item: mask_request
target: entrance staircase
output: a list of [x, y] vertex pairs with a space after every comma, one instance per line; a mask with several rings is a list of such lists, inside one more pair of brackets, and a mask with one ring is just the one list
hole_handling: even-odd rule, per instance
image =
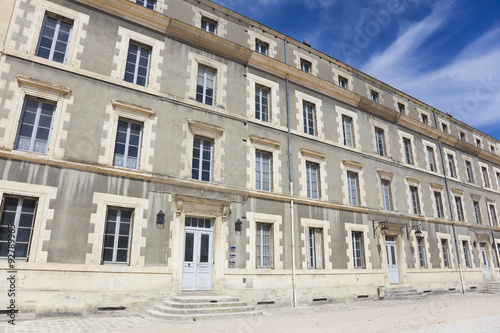
[[255, 310], [255, 306], [250, 306], [234, 297], [219, 295], [198, 295], [200, 294], [186, 295], [182, 295], [173, 297], [169, 300], [163, 301], [161, 305], [156, 305], [153, 310], [148, 310], [147, 314], [153, 317], [162, 319], [178, 321], [187, 320], [193, 321], [200, 320], [232, 319], [245, 318], [262, 315], [264, 313], [260, 310]]
[[420, 292], [410, 287], [392, 287], [390, 288], [386, 288], [385, 291], [385, 299], [418, 299], [428, 297], [422, 292]]
[[498, 281], [489, 280], [485, 282], [483, 286], [479, 292], [482, 293], [488, 293], [493, 294], [500, 293], [500, 282]]

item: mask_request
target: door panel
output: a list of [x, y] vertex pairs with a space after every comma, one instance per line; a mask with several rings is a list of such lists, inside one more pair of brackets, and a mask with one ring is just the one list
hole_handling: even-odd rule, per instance
[[399, 273], [397, 257], [396, 246], [396, 242], [394, 241], [386, 241], [387, 258], [388, 270], [389, 282], [392, 284], [399, 284]]
[[490, 274], [489, 265], [489, 261], [487, 257], [485, 246], [485, 244], [481, 244], [481, 253], [483, 264], [485, 274], [485, 278], [488, 280], [490, 280], [491, 279]]
[[211, 290], [212, 260], [212, 232], [209, 230], [199, 230], [186, 228], [185, 233], [184, 261], [183, 268], [182, 284], [183, 290]]

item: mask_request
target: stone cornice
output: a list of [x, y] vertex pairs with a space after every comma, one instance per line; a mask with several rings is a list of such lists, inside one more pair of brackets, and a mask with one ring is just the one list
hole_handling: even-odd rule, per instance
[[57, 85], [47, 82], [36, 79], [23, 76], [16, 76], [16, 79], [19, 85], [24, 86], [28, 86], [42, 91], [46, 91], [58, 94], [63, 96], [71, 93], [71, 89], [63, 86]]

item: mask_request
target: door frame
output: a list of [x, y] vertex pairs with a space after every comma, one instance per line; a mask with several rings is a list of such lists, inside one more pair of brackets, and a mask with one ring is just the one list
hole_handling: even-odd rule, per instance
[[[213, 231], [215, 222], [213, 218], [195, 217], [198, 218], [207, 219], [211, 220], [211, 228], [185, 227], [184, 230], [182, 258], [182, 290], [189, 291], [207, 291], [212, 290], [213, 286], [213, 264], [214, 260], [213, 239]], [[193, 252], [193, 258], [195, 266], [195, 289], [185, 289], [184, 283], [185, 251], [186, 246], [185, 242], [186, 238], [186, 234], [190, 232], [194, 233]], [[210, 269], [210, 288], [201, 288], [198, 286], [199, 268], [200, 263], [198, 258], [200, 250], [201, 240], [202, 235], [209, 235], [209, 244], [208, 261], [207, 263]], [[185, 216], [184, 219], [188, 217], [194, 217], [190, 215], [191, 216]]]
[[[385, 244], [386, 255], [387, 265], [387, 274], [389, 282], [389, 285], [394, 285], [401, 284], [400, 263], [398, 247], [398, 237], [395, 235], [386, 235], [384, 236]], [[395, 264], [396, 268], [398, 280], [397, 282], [392, 282], [391, 279], [391, 275], [389, 271], [389, 252], [388, 250], [389, 246], [393, 247], [395, 252], [395, 257], [396, 261]], [[387, 241], [386, 237], [394, 237], [394, 241]]]
[[[491, 260], [489, 259], [488, 252], [488, 243], [484, 242], [479, 244], [480, 259], [482, 264], [483, 270], [485, 276], [485, 280], [491, 280], [493, 275], [492, 276], [491, 264]], [[486, 259], [488, 265], [486, 268], [484, 263], [484, 259]], [[484, 253], [484, 258], [483, 255], [483, 251]]]

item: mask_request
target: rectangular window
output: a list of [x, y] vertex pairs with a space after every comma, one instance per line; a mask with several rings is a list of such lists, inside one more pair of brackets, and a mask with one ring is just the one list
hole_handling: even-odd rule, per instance
[[31, 98], [26, 98], [24, 102], [15, 145], [14, 149], [43, 154], [47, 154], [48, 150], [48, 144], [56, 105], [49, 101], [42, 100]]
[[468, 241], [462, 241], [463, 250], [464, 254], [465, 262], [466, 267], [471, 268], [472, 268], [472, 265], [470, 255], [469, 246]]
[[407, 138], [403, 138], [404, 147], [405, 157], [406, 163], [411, 165], [413, 162], [412, 153], [411, 140]]
[[454, 158], [452, 154], [448, 154], [447, 156], [448, 160], [450, 175], [450, 177], [455, 178], [456, 178], [456, 174], [455, 163]]
[[410, 186], [411, 199], [412, 203], [412, 210], [413, 214], [418, 215], [420, 214], [420, 208], [419, 199], [418, 188], [414, 186]]
[[364, 246], [363, 233], [363, 232], [352, 231], [352, 236], [353, 258], [354, 268], [365, 268]]
[[273, 248], [272, 239], [272, 225], [270, 224], [256, 223], [257, 230], [256, 249], [257, 256], [256, 256], [258, 268], [272, 268], [272, 246]]
[[435, 203], [436, 207], [436, 214], [437, 218], [443, 218], [443, 209], [441, 193], [439, 192], [434, 192]]
[[386, 180], [382, 180], [381, 183], [383, 202], [383, 204], [384, 210], [388, 211], [392, 211], [392, 203], [391, 188], [390, 181]]
[[308, 268], [313, 269], [320, 269], [324, 268], [323, 257], [324, 257], [323, 252], [323, 229], [319, 228], [308, 228]]
[[132, 169], [138, 169], [139, 163], [140, 150], [142, 131], [142, 124], [124, 120], [119, 120], [118, 125], [115, 146], [113, 164], [115, 166]]
[[211, 181], [212, 164], [213, 146], [213, 141], [209, 139], [198, 137], [194, 137], [193, 149], [192, 172], [192, 178], [196, 180]]
[[477, 224], [481, 224], [482, 223], [481, 218], [479, 203], [477, 201], [473, 201], [473, 205], [476, 221]]
[[464, 132], [460, 132], [460, 139], [463, 141], [465, 141], [465, 133]]
[[384, 132], [383, 130], [379, 128], [375, 128], [375, 135], [376, 139], [377, 151], [378, 155], [383, 156], [385, 156], [385, 143]]
[[433, 172], [437, 171], [436, 170], [435, 163], [435, 158], [434, 151], [432, 147], [427, 147], [427, 153], [429, 165], [429, 170]]
[[421, 114], [422, 122], [422, 123], [427, 125], [428, 123], [428, 116], [424, 114]]
[[37, 199], [25, 197], [4, 196], [2, 204], [0, 223], [0, 257], [5, 258], [9, 256], [9, 239], [15, 241], [13, 250], [15, 259], [24, 259], [28, 260], [33, 229], [37, 205]]
[[347, 172], [348, 186], [349, 204], [351, 205], [355, 205], [355, 206], [359, 205], [359, 195], [358, 178], [358, 174], [353, 172]]
[[451, 265], [449, 253], [448, 240], [446, 239], [441, 239], [441, 243], [443, 258], [443, 262], [444, 268], [451, 268]]
[[495, 147], [492, 145], [490, 145], [490, 150], [492, 154], [495, 154]]
[[379, 101], [379, 93], [372, 90], [370, 93], [371, 97], [371, 100], [378, 103]]
[[474, 182], [474, 178], [472, 166], [470, 161], [466, 161], [466, 166], [467, 178], [468, 182], [472, 183]]
[[45, 16], [42, 27], [36, 53], [37, 56], [61, 63], [65, 62], [70, 37], [73, 23], [70, 21], [64, 18]]
[[140, 44], [139, 43], [131, 42], [128, 50], [126, 64], [124, 79], [125, 81], [143, 86], [147, 86], [149, 65], [150, 60], [151, 48]]
[[427, 268], [427, 263], [425, 249], [424, 243], [424, 239], [421, 237], [417, 237], [418, 254], [419, 258], [419, 262], [420, 268]]
[[136, 3], [147, 8], [155, 10], [155, 5], [156, 1], [154, 0], [136, 0]]
[[455, 197], [456, 208], [457, 212], [457, 217], [458, 221], [463, 222], [464, 220], [463, 210], [462, 201], [461, 197], [457, 197], [459, 196]]
[[442, 123], [442, 130], [444, 133], [448, 133], [448, 128], [447, 124]]
[[477, 147], [481, 147], [481, 140], [480, 139], [476, 139], [476, 145]]
[[270, 89], [262, 86], [256, 85], [255, 90], [255, 118], [265, 122], [269, 122], [269, 101]]
[[500, 190], [500, 173], [498, 172], [497, 173], [496, 172], [497, 182]]
[[495, 206], [492, 204], [489, 205], [490, 218], [491, 226], [497, 227], [497, 216]]
[[484, 185], [486, 188], [489, 188], [489, 180], [488, 173], [486, 167], [482, 167], [482, 173], [483, 177]]
[[316, 135], [316, 126], [315, 121], [316, 123], [315, 114], [315, 108], [314, 104], [313, 104], [305, 102], [303, 104], [303, 113], [304, 129], [304, 133], [312, 135]]
[[338, 76], [338, 81], [339, 87], [346, 89], [348, 88], [348, 82], [347, 78], [340, 76]]
[[405, 105], [401, 103], [398, 103], [398, 109], [399, 113], [404, 114], [405, 114]]
[[211, 19], [204, 17], [202, 17], [201, 22], [201, 29], [207, 32], [214, 34], [214, 35], [217, 34], [217, 27], [218, 23], [215, 21]]
[[255, 44], [256, 46], [256, 51], [267, 56], [268, 54], [269, 44], [257, 39]]
[[196, 99], [198, 102], [213, 106], [214, 105], [215, 89], [216, 71], [213, 69], [201, 66], [200, 65], [198, 69], [197, 82]]
[[133, 210], [130, 209], [116, 208], [109, 207], [107, 213], [104, 241], [102, 262], [106, 264], [113, 263], [120, 263], [127, 264], [129, 261], [130, 244], [133, 215]]
[[256, 190], [271, 191], [271, 168], [272, 154], [267, 152], [260, 151], [256, 151]]
[[312, 66], [311, 62], [307, 61], [308, 60], [301, 59], [300, 62], [301, 66], [301, 70], [307, 73], [311, 73], [311, 70]]
[[352, 125], [353, 125], [351, 117], [345, 116], [343, 114], [342, 119], [343, 131], [344, 141], [344, 145], [351, 147], [354, 147], [354, 143]]
[[306, 162], [306, 171], [307, 193], [307, 197], [310, 198], [315, 199], [319, 199], [319, 165], [315, 163], [310, 162]]

